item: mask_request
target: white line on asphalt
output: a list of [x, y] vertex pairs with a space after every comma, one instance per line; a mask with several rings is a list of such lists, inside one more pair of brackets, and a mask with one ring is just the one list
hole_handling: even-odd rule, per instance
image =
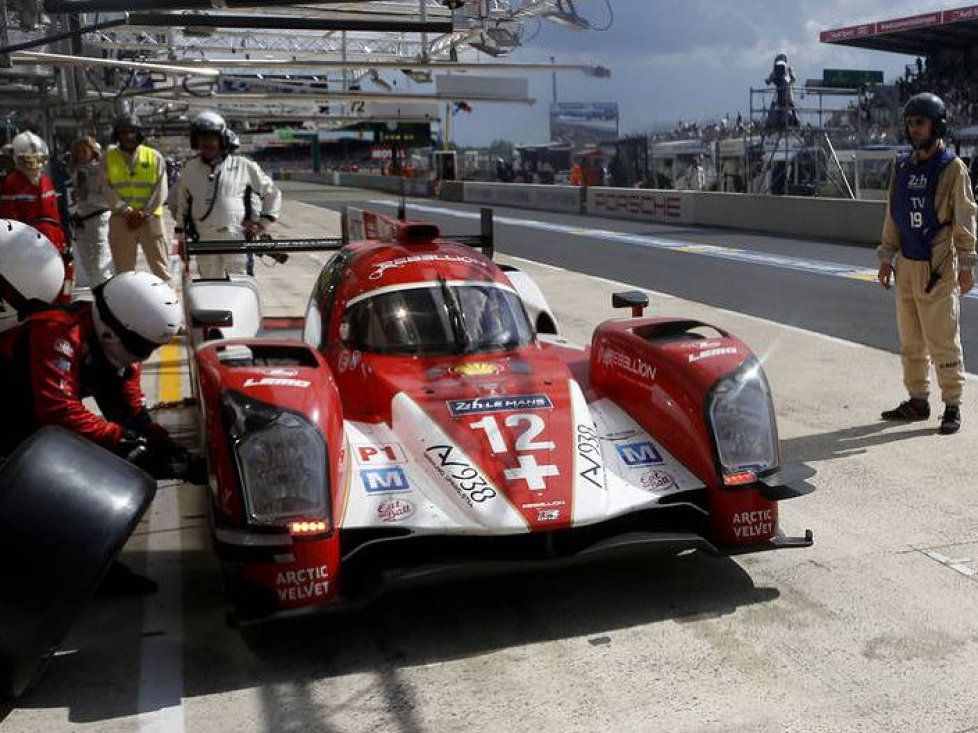
[[181, 569], [182, 543], [179, 525], [177, 482], [161, 482], [150, 510], [147, 549], [147, 574], [159, 584], [159, 591], [146, 597], [143, 604], [142, 642], [140, 652], [140, 672], [138, 696], [139, 730], [146, 733], [181, 733], [185, 730], [183, 704], [183, 675], [182, 574]]
[[[682, 253], [756, 264], [809, 274], [826, 275], [858, 282], [876, 284], [876, 272], [875, 268], [741, 249], [652, 236], [566, 225], [543, 221], [497, 216], [495, 222], [533, 229], [566, 234], [570, 236], [586, 236], [596, 239]], [[420, 211], [468, 219], [479, 219], [478, 212], [461, 211], [444, 207], [410, 203], [410, 207]], [[372, 199], [368, 203], [387, 206], [396, 206], [395, 202], [384, 199]], [[961, 297], [978, 300], [978, 290]]]
[[501, 253], [506, 257], [515, 261], [526, 262], [545, 269], [555, 271], [566, 272], [565, 268], [560, 267], [512, 255]]

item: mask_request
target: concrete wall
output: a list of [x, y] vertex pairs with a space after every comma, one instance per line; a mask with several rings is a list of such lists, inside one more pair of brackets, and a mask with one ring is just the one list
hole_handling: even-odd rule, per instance
[[578, 214], [583, 213], [583, 190], [578, 187], [526, 184], [463, 182], [464, 201], [468, 203], [491, 204]]
[[395, 194], [402, 194], [412, 196], [428, 197], [433, 195], [433, 185], [430, 181], [418, 179], [411, 179], [399, 177], [352, 173], [340, 173], [335, 175], [336, 185], [377, 190]]
[[586, 210], [589, 215], [664, 223], [700, 225], [875, 244], [879, 244], [886, 202], [840, 199], [641, 189], [623, 189], [594, 187], [587, 190]]
[[[858, 200], [646, 189], [633, 189], [470, 182], [444, 182], [441, 193], [445, 200], [663, 223], [709, 226], [860, 243], [874, 246], [879, 243], [887, 202]], [[431, 196], [434, 188], [428, 181], [371, 175], [339, 173], [332, 176], [334, 184], [379, 190], [400, 195], [403, 184], [407, 196]]]

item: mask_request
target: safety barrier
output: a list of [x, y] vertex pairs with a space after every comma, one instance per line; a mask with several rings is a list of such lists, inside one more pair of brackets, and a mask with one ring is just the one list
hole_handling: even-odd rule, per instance
[[[440, 194], [446, 200], [652, 222], [707, 226], [875, 245], [879, 243], [887, 202], [858, 200], [651, 189], [636, 189], [472, 182], [443, 182]], [[334, 185], [370, 188], [397, 194], [404, 193], [411, 196], [431, 196], [434, 188], [428, 181], [371, 175], [336, 173]]]
[[579, 187], [555, 186], [549, 185], [463, 182], [463, 198], [466, 203], [490, 204], [580, 214], [584, 213], [583, 189]]
[[335, 177], [335, 185], [383, 191], [389, 193], [420, 197], [431, 197], [434, 193], [433, 183], [428, 180], [369, 174], [349, 173], [337, 173]]

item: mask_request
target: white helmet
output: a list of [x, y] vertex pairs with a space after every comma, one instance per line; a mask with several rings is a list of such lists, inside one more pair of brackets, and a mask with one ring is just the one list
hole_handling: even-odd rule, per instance
[[198, 115], [191, 123], [190, 130], [190, 143], [192, 149], [197, 150], [199, 146], [199, 135], [209, 133], [214, 133], [220, 137], [222, 152], [226, 153], [231, 143], [229, 133], [233, 134], [222, 116], [215, 111], [205, 110]]
[[44, 140], [32, 132], [26, 131], [15, 136], [12, 141], [14, 158], [16, 166], [35, 184], [39, 180], [44, 168], [48, 161], [49, 153], [48, 147]]
[[24, 223], [0, 218], [0, 333], [13, 327], [20, 321], [18, 313], [31, 299], [51, 304], [60, 293], [64, 284], [65, 272], [63, 260], [56, 247], [40, 232]]
[[104, 353], [111, 363], [120, 368], [148, 359], [155, 349], [171, 341], [179, 330], [182, 321], [180, 305], [173, 289], [158, 277], [149, 273], [128, 271], [118, 274], [93, 290], [94, 304], [92, 311], [97, 334]]

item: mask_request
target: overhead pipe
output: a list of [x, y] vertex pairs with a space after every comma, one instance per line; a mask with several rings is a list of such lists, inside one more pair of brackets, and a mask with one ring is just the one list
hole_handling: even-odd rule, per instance
[[129, 13], [128, 26], [173, 27], [193, 27], [285, 30], [393, 32], [420, 33], [450, 33], [453, 28], [451, 21], [413, 21], [313, 18], [289, 16], [245, 15], [219, 14], [211, 15], [201, 14]]
[[[140, 2], [136, 0], [44, 0], [43, 5], [46, 12], [50, 14], [106, 12], [127, 12], [135, 10], [217, 10], [236, 7], [255, 7], [255, 0], [144, 0]], [[295, 0], [261, 0], [261, 6], [291, 6], [296, 4]], [[351, 0], [316, 0], [318, 4], [330, 4], [349, 3]]]
[[83, 34], [123, 26], [129, 24], [128, 13], [125, 18], [115, 19], [77, 28], [28, 41], [0, 48], [0, 55], [42, 46], [69, 38], [77, 37]]

